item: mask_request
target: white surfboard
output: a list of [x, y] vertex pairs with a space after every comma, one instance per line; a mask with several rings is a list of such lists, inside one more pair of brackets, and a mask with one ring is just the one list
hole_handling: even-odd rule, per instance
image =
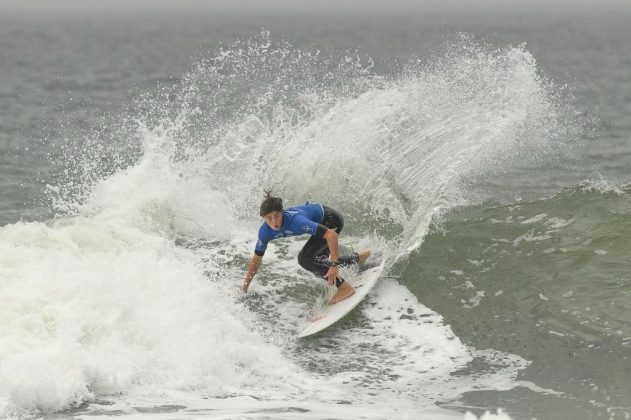
[[327, 304], [320, 314], [310, 319], [308, 324], [304, 330], [300, 332], [299, 337], [304, 337], [312, 335], [319, 332], [332, 325], [341, 319], [354, 309], [372, 289], [380, 277], [384, 269], [383, 262], [381, 265], [364, 270], [352, 279], [348, 280], [356, 290], [355, 294], [335, 304]]

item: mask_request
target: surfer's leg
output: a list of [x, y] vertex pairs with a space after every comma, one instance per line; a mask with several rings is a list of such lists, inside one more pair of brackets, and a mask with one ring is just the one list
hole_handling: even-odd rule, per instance
[[328, 247], [325, 239], [312, 236], [307, 242], [298, 255], [298, 262], [304, 269], [311, 272], [319, 277], [323, 277], [329, 269], [327, 261], [328, 255]]
[[347, 298], [355, 294], [355, 289], [347, 282], [342, 282], [338, 287], [337, 291], [334, 296], [330, 299], [329, 303], [334, 304]]
[[[330, 229], [335, 230], [338, 235], [341, 234], [344, 224], [344, 220], [341, 214], [329, 207], [323, 205], [324, 215], [322, 224], [326, 226]], [[347, 282], [345, 282], [343, 278], [337, 276], [336, 283], [337, 291], [328, 303], [334, 304], [353, 295], [355, 291], [354, 287]], [[338, 256], [338, 262], [340, 267], [347, 266], [358, 263], [358, 254], [352, 253], [351, 255]], [[329, 256], [329, 252], [328, 245], [325, 244], [323, 248], [319, 250], [317, 257], [326, 261]]]
[[[329, 269], [328, 261], [329, 253], [328, 245], [325, 239], [312, 236], [307, 242], [298, 255], [298, 262], [302, 267], [320, 277], [324, 277]], [[322, 224], [328, 228], [336, 231], [340, 235], [344, 225], [343, 217], [335, 210], [323, 205], [324, 215]], [[337, 276], [335, 284], [338, 289], [336, 295], [332, 298], [331, 303], [335, 303], [350, 296], [355, 292], [353, 287], [349, 284], [345, 282], [343, 278]], [[342, 267], [359, 263], [360, 255], [356, 253], [338, 257], [339, 265]]]
[[[329, 252], [326, 240], [312, 236], [307, 242], [298, 255], [298, 262], [306, 270], [311, 272], [318, 277], [323, 278], [326, 274], [329, 268], [328, 261]], [[344, 283], [344, 279], [340, 277], [336, 277], [336, 287], [339, 288]], [[342, 259], [340, 259], [340, 265], [342, 265]]]
[[369, 250], [365, 250], [357, 254], [358, 262], [359, 264], [363, 263], [368, 259], [371, 254], [371, 251]]
[[339, 266], [342, 267], [353, 265], [358, 263], [360, 259], [359, 258], [359, 254], [354, 252], [347, 255], [339, 257]]
[[[327, 272], [329, 267], [328, 264], [329, 251], [327, 243], [325, 239], [312, 236], [307, 242], [298, 255], [298, 262], [302, 267], [320, 277], [323, 277]], [[328, 228], [334, 230], [339, 234], [343, 228], [344, 224], [342, 216], [336, 211], [326, 206], [323, 206], [324, 214], [322, 224]], [[340, 265], [347, 260], [339, 259]], [[336, 284], [342, 281], [337, 280]]]
[[[323, 206], [324, 212], [323, 224], [329, 228], [335, 230], [338, 235], [341, 233], [344, 225], [344, 220], [342, 215], [335, 210], [327, 206]], [[347, 255], [340, 255], [338, 259], [340, 267], [343, 267], [359, 263], [359, 254], [353, 252]], [[323, 251], [327, 259], [330, 252], [329, 251], [327, 246]]]

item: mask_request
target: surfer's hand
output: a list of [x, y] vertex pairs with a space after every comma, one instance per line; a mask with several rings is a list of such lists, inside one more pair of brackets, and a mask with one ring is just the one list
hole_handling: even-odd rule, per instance
[[245, 293], [247, 293], [249, 285], [250, 284], [246, 281], [245, 280], [242, 287], [242, 291]]
[[330, 266], [325, 276], [328, 282], [329, 286], [333, 286], [335, 283], [336, 278], [338, 274], [338, 267], [336, 266]]

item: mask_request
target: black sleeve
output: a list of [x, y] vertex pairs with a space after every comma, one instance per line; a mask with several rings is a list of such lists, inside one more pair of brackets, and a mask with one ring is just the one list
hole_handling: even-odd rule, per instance
[[328, 229], [329, 228], [321, 224], [318, 224], [315, 235], [313, 235], [319, 238], [323, 238]]
[[254, 254], [258, 256], [262, 256], [261, 257], [263, 256], [265, 252], [264, 251], [260, 251], [255, 249]]

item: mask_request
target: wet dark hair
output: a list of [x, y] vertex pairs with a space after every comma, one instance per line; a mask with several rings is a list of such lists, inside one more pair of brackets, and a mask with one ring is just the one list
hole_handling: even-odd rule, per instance
[[265, 198], [260, 207], [260, 216], [264, 216], [274, 211], [278, 211], [282, 212], [283, 210], [282, 199], [277, 197], [273, 197], [270, 190], [264, 190]]

